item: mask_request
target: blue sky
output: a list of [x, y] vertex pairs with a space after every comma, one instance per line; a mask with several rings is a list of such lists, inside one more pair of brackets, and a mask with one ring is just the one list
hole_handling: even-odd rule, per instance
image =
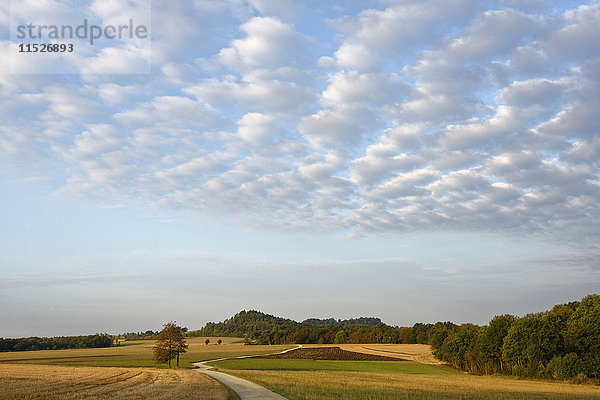
[[596, 1], [536, 1], [405, 0], [308, 2], [253, 0], [152, 2], [150, 46], [124, 41], [100, 41], [95, 47], [77, 41], [75, 53], [32, 63], [9, 51], [15, 22], [38, 18], [65, 22], [72, 14], [105, 24], [136, 17], [147, 1], [65, 1], [0, 4], [0, 204], [2, 211], [0, 222], [0, 336], [57, 335], [156, 329], [172, 319], [193, 329], [245, 309], [257, 309], [289, 318], [378, 316], [394, 326], [443, 320], [486, 324], [496, 314], [534, 312], [596, 292], [600, 286], [599, 248], [600, 150], [600, 4]]

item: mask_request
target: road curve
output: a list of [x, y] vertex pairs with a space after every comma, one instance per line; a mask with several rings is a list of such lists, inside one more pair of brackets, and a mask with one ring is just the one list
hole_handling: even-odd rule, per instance
[[249, 381], [230, 375], [220, 372], [210, 370], [210, 367], [201, 362], [192, 364], [199, 368], [194, 370], [203, 373], [219, 381], [230, 388], [238, 394], [241, 400], [287, 400], [286, 398], [269, 390], [264, 387]]
[[[226, 359], [216, 359], [192, 364], [198, 368], [195, 371], [205, 374], [219, 381], [227, 386], [237, 393], [241, 400], [287, 400], [286, 398], [269, 390], [264, 387], [249, 381], [230, 375], [221, 372], [213, 371], [211, 366], [205, 365], [208, 362], [224, 360]], [[241, 357], [233, 357], [236, 358], [247, 358], [252, 356], [243, 356]], [[283, 351], [282, 353], [296, 349], [294, 348]], [[296, 348], [302, 347], [300, 345]]]

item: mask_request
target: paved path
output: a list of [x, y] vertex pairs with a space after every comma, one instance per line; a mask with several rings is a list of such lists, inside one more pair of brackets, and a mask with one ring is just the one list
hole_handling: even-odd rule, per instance
[[[203, 373], [221, 382], [236, 392], [239, 396], [241, 400], [287, 400], [286, 398], [269, 390], [264, 387], [249, 381], [230, 375], [224, 373], [211, 370], [211, 367], [204, 364], [213, 361], [219, 361], [225, 359], [216, 359], [192, 364], [199, 368], [193, 370]], [[241, 357], [234, 357], [237, 358], [247, 358], [253, 356], [243, 356]], [[282, 353], [296, 349], [294, 348], [283, 351]], [[300, 345], [296, 348], [302, 347]]]

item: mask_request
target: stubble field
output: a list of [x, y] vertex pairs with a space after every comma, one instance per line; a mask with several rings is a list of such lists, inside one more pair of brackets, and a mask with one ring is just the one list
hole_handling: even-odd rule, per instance
[[[239, 400], [236, 394], [219, 383], [204, 375], [188, 369], [193, 367], [190, 362], [244, 355], [255, 355], [266, 354], [292, 347], [290, 346], [245, 346], [240, 338], [210, 338], [210, 345], [205, 344], [206, 338], [188, 338], [188, 352], [182, 355], [179, 369], [166, 369], [165, 365], [156, 365], [152, 359], [152, 347], [155, 341], [137, 341], [123, 342], [119, 347], [88, 349], [51, 350], [0, 353], [0, 400], [38, 399], [42, 400], [51, 399], [171, 399], [180, 398], [206, 400]], [[222, 345], [216, 345], [217, 339], [222, 339]]]
[[224, 386], [202, 374], [189, 370], [166, 370], [138, 368], [92, 367], [79, 367], [21, 364], [0, 364], [0, 399], [5, 400], [36, 399], [44, 400], [57, 399], [147, 399], [152, 400], [182, 398], [204, 400], [230, 400], [235, 399]]

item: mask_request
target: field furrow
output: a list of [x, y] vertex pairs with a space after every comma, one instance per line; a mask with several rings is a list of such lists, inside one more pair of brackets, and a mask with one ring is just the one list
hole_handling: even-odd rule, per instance
[[17, 400], [34, 399], [46, 400], [117, 399], [130, 400], [144, 398], [149, 400], [180, 398], [207, 400], [228, 400], [228, 391], [223, 386], [207, 377], [188, 370], [166, 370], [131, 368], [74, 367], [19, 364], [3, 364], [0, 368], [0, 400]]

